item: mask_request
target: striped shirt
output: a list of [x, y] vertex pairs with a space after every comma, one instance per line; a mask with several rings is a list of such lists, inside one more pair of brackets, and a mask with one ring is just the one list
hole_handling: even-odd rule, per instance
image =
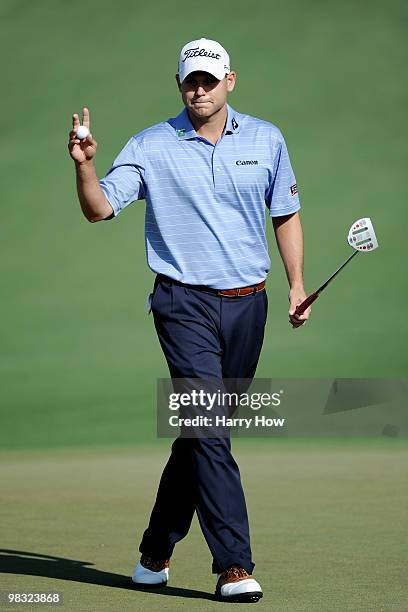
[[100, 185], [116, 216], [134, 200], [146, 199], [145, 234], [147, 261], [151, 270], [188, 284], [200, 284], [219, 289], [235, 288], [255, 284], [266, 278], [270, 265], [265, 229], [265, 213], [267, 208], [271, 217], [291, 214], [299, 210], [300, 206], [295, 179], [285, 142], [279, 129], [271, 123], [236, 112], [228, 105], [228, 117], [224, 133], [215, 145], [196, 133], [185, 108], [178, 116], [151, 127], [133, 136], [121, 151]]

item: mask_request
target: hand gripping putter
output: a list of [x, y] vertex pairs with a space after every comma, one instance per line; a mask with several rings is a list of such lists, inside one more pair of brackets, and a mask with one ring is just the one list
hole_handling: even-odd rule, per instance
[[320, 294], [336, 276], [352, 259], [356, 255], [360, 252], [370, 252], [378, 247], [378, 243], [372, 223], [370, 218], [362, 218], [355, 222], [350, 229], [347, 240], [348, 240], [349, 245], [355, 250], [334, 273], [314, 292], [307, 297], [301, 304], [296, 307], [295, 314], [299, 315], [303, 314], [308, 307], [318, 298]]

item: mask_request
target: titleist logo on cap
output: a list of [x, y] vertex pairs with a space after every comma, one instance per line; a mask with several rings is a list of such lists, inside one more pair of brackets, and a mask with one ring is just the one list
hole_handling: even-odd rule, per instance
[[221, 58], [221, 55], [208, 50], [208, 51], [204, 48], [195, 47], [187, 50], [184, 53], [185, 58], [181, 61], [184, 63], [188, 58], [201, 56], [206, 57], [213, 59], [217, 59], [217, 60]]

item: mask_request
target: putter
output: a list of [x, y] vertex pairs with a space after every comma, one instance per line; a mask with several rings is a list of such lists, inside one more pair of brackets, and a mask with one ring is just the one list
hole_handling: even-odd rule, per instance
[[308, 307], [318, 298], [320, 294], [344, 267], [360, 252], [370, 252], [378, 247], [378, 243], [373, 226], [370, 218], [362, 218], [355, 222], [350, 229], [347, 240], [348, 240], [349, 245], [355, 250], [334, 273], [314, 292], [307, 297], [301, 304], [296, 307], [295, 314], [299, 315], [303, 314]]

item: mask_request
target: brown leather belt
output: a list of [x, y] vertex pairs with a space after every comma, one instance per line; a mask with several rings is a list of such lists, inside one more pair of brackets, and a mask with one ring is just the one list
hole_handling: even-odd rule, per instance
[[262, 291], [265, 287], [265, 280], [256, 285], [252, 286], [238, 288], [234, 289], [220, 290], [216, 290], [219, 296], [232, 297], [237, 297], [244, 296], [257, 293], [257, 292]]
[[156, 283], [162, 281], [187, 288], [210, 293], [224, 297], [232, 297], [232, 298], [245, 296], [257, 293], [265, 288], [265, 281], [262, 281], [256, 285], [244, 287], [222, 290], [216, 289], [202, 285], [195, 285], [183, 283], [161, 274], [158, 274], [156, 278]]

